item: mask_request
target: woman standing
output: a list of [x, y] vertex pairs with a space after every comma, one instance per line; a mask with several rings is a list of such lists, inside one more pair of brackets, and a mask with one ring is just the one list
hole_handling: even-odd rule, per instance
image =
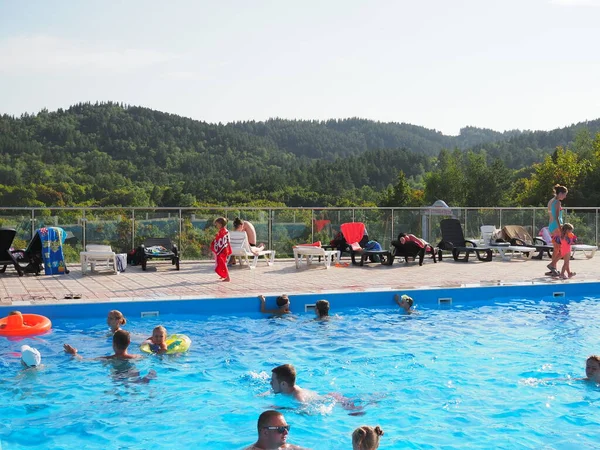
[[[569, 190], [564, 186], [558, 184], [554, 186], [555, 196], [549, 200], [548, 205], [549, 223], [548, 230], [552, 236], [560, 235], [563, 222], [562, 200], [564, 200]], [[560, 244], [557, 244], [554, 239], [552, 240], [553, 248], [552, 262], [546, 266], [551, 271], [547, 274], [554, 276], [558, 276], [560, 275], [556, 268], [557, 262], [561, 259]]]

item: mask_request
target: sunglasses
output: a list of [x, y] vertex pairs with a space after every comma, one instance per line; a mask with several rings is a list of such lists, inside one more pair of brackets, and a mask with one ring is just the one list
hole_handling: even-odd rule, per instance
[[276, 430], [279, 434], [283, 434], [285, 431], [289, 432], [290, 430], [290, 426], [288, 425], [284, 426], [267, 426], [262, 428], [270, 430]]

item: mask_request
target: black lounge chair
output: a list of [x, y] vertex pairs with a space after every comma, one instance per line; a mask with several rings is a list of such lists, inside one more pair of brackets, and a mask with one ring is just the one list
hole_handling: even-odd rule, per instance
[[[477, 257], [481, 261], [491, 261], [493, 253], [489, 246], [479, 246], [474, 241], [466, 240], [459, 220], [457, 219], [443, 219], [440, 224], [442, 236], [442, 240], [438, 245], [439, 251], [438, 255], [440, 260], [442, 259], [442, 254], [441, 250], [447, 250], [451, 251], [455, 261], [468, 262], [470, 253], [475, 253]], [[461, 253], [465, 253], [463, 257], [459, 257]]]
[[[13, 250], [12, 253], [22, 269], [26, 273], [34, 273], [37, 277], [44, 268], [43, 249], [42, 239], [39, 234], [39, 230], [36, 231], [33, 237], [30, 241], [25, 249]], [[65, 274], [69, 273], [68, 269], [65, 261]]]
[[[414, 241], [413, 235], [408, 235], [404, 233], [400, 233], [397, 240], [393, 240], [391, 244], [393, 248], [393, 257], [404, 258], [406, 263], [408, 263], [410, 257], [414, 262], [418, 256], [419, 260], [419, 266], [423, 265], [424, 258], [426, 254], [431, 254], [431, 255], [435, 264], [437, 262], [436, 255], [437, 249], [423, 241], [423, 245], [419, 245], [419, 243]], [[404, 239], [404, 243], [400, 242]]]
[[[148, 261], [154, 259], [171, 260], [172, 265], [176, 265], [176, 270], [180, 270], [180, 260], [177, 247], [170, 239], [165, 237], [166, 238], [147, 238], [142, 245], [138, 247], [136, 258], [144, 271], [146, 270]], [[153, 251], [152, 247], [161, 247], [165, 250], [157, 251]]]
[[12, 265], [15, 269], [19, 276], [23, 276], [24, 273], [21, 267], [17, 261], [11, 250], [11, 247], [16, 234], [16, 230], [9, 228], [0, 228], [0, 265], [3, 268], [0, 268], [0, 273], [4, 273], [8, 265]]
[[511, 245], [522, 246], [527, 246], [534, 247], [537, 253], [532, 257], [535, 259], [542, 259], [544, 253], [548, 253], [548, 257], [552, 258], [553, 245], [551, 245], [539, 237], [532, 238], [523, 226], [517, 225], [507, 225], [502, 228], [501, 233], [503, 238], [511, 243]]

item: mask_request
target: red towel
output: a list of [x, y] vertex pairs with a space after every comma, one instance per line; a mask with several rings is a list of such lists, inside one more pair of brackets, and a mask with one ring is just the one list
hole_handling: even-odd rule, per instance
[[340, 226], [341, 230], [347, 243], [354, 248], [356, 243], [360, 242], [364, 235], [365, 229], [364, 223], [360, 222], [354, 222], [350, 223], [345, 223]]

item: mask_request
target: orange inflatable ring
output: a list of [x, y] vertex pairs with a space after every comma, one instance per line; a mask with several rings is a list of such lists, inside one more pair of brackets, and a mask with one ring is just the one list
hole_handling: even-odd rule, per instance
[[24, 314], [20, 315], [10, 315], [0, 319], [0, 336], [30, 336], [44, 333], [51, 329], [51, 321], [45, 316], [34, 314]]

